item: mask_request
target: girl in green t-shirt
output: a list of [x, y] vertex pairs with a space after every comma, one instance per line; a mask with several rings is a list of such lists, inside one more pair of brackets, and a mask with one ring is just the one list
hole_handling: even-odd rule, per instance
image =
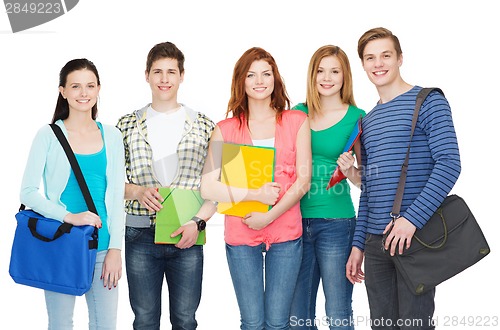
[[344, 51], [337, 46], [327, 45], [318, 49], [313, 55], [309, 63], [306, 102], [298, 104], [293, 108], [306, 112], [310, 116], [312, 152], [312, 170], [311, 189], [300, 201], [303, 220], [303, 257], [290, 318], [292, 329], [296, 329], [300, 326], [311, 324], [311, 329], [315, 329], [316, 313], [316, 300], [320, 279], [322, 283], [326, 301], [326, 316], [330, 327], [342, 325], [344, 329], [354, 329], [353, 324], [352, 299], [353, 285], [346, 279], [345, 266], [350, 253], [355, 225], [355, 211], [351, 196], [349, 183], [345, 179], [326, 190], [331, 176], [337, 166], [352, 184], [359, 187], [361, 183], [361, 172], [354, 164], [361, 164], [359, 140], [354, 147], [355, 154], [343, 151], [359, 119], [365, 115], [364, 111], [356, 107], [353, 95], [352, 75], [348, 58]]

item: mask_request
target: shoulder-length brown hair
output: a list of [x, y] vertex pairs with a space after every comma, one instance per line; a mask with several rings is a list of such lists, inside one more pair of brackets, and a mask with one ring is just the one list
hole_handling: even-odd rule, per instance
[[243, 120], [247, 120], [249, 116], [248, 102], [248, 98], [245, 91], [245, 80], [251, 65], [254, 61], [265, 60], [271, 66], [274, 77], [274, 89], [271, 98], [271, 106], [276, 112], [276, 117], [277, 121], [281, 120], [281, 116], [283, 111], [290, 108], [290, 101], [282, 78], [279, 72], [276, 62], [270, 53], [259, 47], [253, 47], [244, 52], [235, 65], [233, 73], [231, 89], [231, 95], [226, 113], [226, 118], [231, 114], [239, 120], [241, 125]]
[[352, 74], [349, 61], [347, 55], [340, 47], [332, 45], [326, 45], [319, 48], [312, 56], [309, 64], [307, 80], [306, 105], [307, 105], [310, 116], [313, 117], [317, 114], [321, 113], [320, 95], [318, 91], [316, 80], [317, 80], [318, 69], [322, 59], [329, 56], [334, 56], [339, 60], [343, 74], [343, 84], [340, 90], [341, 99], [343, 103], [356, 106], [353, 91], [353, 83]]

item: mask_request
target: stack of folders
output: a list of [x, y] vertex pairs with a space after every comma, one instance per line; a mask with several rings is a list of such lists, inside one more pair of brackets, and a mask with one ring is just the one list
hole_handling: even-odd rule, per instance
[[[202, 200], [199, 190], [192, 190], [177, 188], [163, 187], [158, 190], [164, 199], [162, 203], [163, 207], [156, 215], [155, 244], [175, 244], [179, 242], [181, 235], [170, 237], [173, 232], [192, 218], [199, 210], [204, 201]], [[197, 242], [194, 244], [203, 245], [206, 241], [206, 230], [199, 232]]]
[[[221, 182], [228, 186], [232, 187], [252, 189], [259, 189], [263, 184], [274, 181], [275, 156], [275, 148], [240, 144], [224, 143], [222, 149]], [[243, 217], [252, 212], [267, 212], [271, 206], [255, 201], [241, 201], [233, 200], [230, 202], [222, 202], [218, 204], [217, 211], [223, 214]]]
[[[351, 152], [353, 149], [355, 144], [359, 139], [361, 135], [362, 131], [362, 120], [361, 115], [354, 127], [348, 140], [342, 152]], [[329, 189], [341, 181], [347, 177], [340, 170], [339, 166], [336, 167], [330, 178], [329, 182], [326, 188], [327, 191]]]

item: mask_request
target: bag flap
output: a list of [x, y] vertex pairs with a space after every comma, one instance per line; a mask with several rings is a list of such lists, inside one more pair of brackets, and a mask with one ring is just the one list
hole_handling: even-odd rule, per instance
[[440, 213], [444, 219], [448, 235], [451, 233], [472, 215], [467, 205], [463, 199], [456, 195], [448, 195], [440, 207], [432, 216], [422, 229], [416, 231], [409, 249], [404, 251], [403, 255], [408, 255], [426, 247], [419, 242], [416, 237], [428, 245], [437, 246], [441, 244], [445, 238], [445, 228]]

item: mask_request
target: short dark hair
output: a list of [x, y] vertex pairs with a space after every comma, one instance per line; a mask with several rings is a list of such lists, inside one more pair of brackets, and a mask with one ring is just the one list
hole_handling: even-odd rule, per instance
[[149, 73], [154, 62], [160, 59], [167, 58], [176, 59], [178, 63], [179, 72], [182, 74], [184, 71], [184, 63], [185, 59], [184, 55], [181, 50], [178, 49], [176, 45], [170, 42], [162, 42], [164, 43], [159, 43], [154, 46], [149, 52], [147, 58], [146, 68], [146, 72]]

